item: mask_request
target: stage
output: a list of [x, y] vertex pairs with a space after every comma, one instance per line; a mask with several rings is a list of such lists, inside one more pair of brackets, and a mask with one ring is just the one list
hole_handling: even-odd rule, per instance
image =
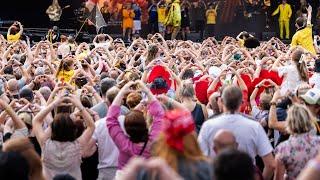
[[[0, 20], [4, 21], [9, 20], [18, 20], [23, 24], [27, 35], [32, 35], [36, 41], [40, 40], [44, 36], [48, 29], [52, 27], [53, 24], [57, 24], [62, 29], [66, 29], [66, 31], [62, 31], [62, 33], [71, 34], [76, 34], [79, 30], [82, 24], [82, 23], [78, 21], [74, 11], [81, 7], [81, 3], [86, 0], [70, 0], [66, 1], [60, 0], [59, 2], [62, 8], [70, 4], [71, 7], [63, 10], [63, 14], [59, 23], [51, 23], [45, 11], [53, 1], [51, 0], [29, 0], [27, 1], [8, 1], [2, 2], [2, 6], [0, 8]], [[252, 17], [248, 18], [244, 16], [243, 12], [237, 12], [237, 13], [232, 23], [224, 23], [220, 22], [220, 17], [222, 12], [218, 12], [217, 22], [215, 30], [215, 35], [216, 39], [221, 40], [226, 36], [231, 36], [235, 37], [240, 31], [247, 31], [254, 35], [261, 40], [267, 40], [271, 37], [278, 36], [278, 17], [269, 17], [269, 28], [265, 28], [267, 24], [266, 20], [266, 16], [262, 10], [257, 14], [252, 13]], [[116, 37], [121, 37], [122, 30], [119, 24], [120, 22], [116, 25], [109, 25], [104, 32]], [[94, 27], [85, 26], [85, 27], [80, 35], [87, 41], [92, 40], [96, 33]], [[195, 31], [191, 22], [191, 34], [189, 35], [189, 39], [195, 41], [198, 39], [199, 35]], [[149, 31], [148, 24], [143, 24], [141, 34], [142, 37], [146, 37]], [[10, 26], [10, 24], [2, 24], [2, 28], [0, 29], [0, 33], [5, 35], [7, 32], [6, 28]], [[295, 32], [294, 23], [295, 18], [293, 14], [291, 21], [291, 36]], [[276, 1], [272, 1], [273, 6], [269, 9], [273, 11]]]

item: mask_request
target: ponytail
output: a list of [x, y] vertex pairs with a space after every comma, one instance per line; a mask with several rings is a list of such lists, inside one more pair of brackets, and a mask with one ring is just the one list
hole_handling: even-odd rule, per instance
[[299, 73], [300, 79], [306, 82], [308, 82], [309, 76], [308, 78], [308, 73], [305, 61], [304, 60], [305, 54], [304, 56], [304, 51], [300, 49], [297, 49], [297, 50], [293, 52], [292, 59], [295, 62], [296, 66], [297, 69]]
[[63, 68], [64, 62], [64, 60], [61, 60], [59, 64], [58, 68], [56, 72], [56, 78], [57, 78], [60, 72]]
[[308, 82], [309, 78], [308, 76], [308, 72], [306, 66], [306, 64], [304, 60], [303, 59], [301, 63], [300, 61], [296, 64], [297, 66], [297, 70], [298, 68], [299, 75], [301, 79], [302, 80], [306, 82]]

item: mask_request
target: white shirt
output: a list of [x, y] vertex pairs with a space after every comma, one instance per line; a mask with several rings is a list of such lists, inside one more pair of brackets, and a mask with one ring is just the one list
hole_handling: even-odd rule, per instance
[[309, 83], [312, 85], [314, 85], [314, 88], [320, 89], [320, 73], [314, 73], [310, 79], [309, 78]]
[[224, 114], [212, 119], [208, 120], [203, 124], [198, 137], [198, 141], [203, 152], [207, 156], [213, 157], [215, 154], [213, 150], [214, 145], [213, 143], [213, 139], [217, 131], [221, 129], [224, 129], [232, 131], [235, 137], [238, 144], [238, 149], [247, 153], [250, 155], [254, 162], [254, 158], [258, 155], [262, 157], [272, 152], [273, 149], [264, 130], [260, 124], [243, 116], [240, 114]]
[[108, 129], [106, 125], [106, 117], [95, 122], [95, 127], [96, 127], [93, 135], [93, 139], [97, 140], [98, 148], [99, 160], [98, 169], [106, 168], [111, 167], [117, 167], [119, 152], [117, 148], [109, 134]]
[[99, 48], [100, 47], [105, 48], [109, 48], [110, 44], [110, 42], [102, 42], [100, 43], [95, 43], [95, 48]]
[[71, 51], [71, 48], [68, 43], [62, 43], [58, 48], [57, 53], [58, 55], [62, 55], [63, 58], [69, 55]]
[[284, 76], [284, 78], [281, 87], [280, 91], [281, 95], [285, 95], [288, 91], [290, 92], [294, 92], [297, 87], [303, 82], [300, 77], [298, 70], [295, 65], [286, 65], [288, 66], [279, 67], [278, 69], [278, 73], [280, 77]]

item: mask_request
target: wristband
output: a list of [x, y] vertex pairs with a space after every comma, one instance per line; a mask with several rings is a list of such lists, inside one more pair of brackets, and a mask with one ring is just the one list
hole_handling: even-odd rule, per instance
[[276, 106], [278, 104], [275, 102], [270, 102], [270, 106]]

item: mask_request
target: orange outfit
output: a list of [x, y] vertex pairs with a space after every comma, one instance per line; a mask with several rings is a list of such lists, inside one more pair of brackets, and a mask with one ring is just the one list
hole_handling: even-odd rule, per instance
[[123, 22], [122, 25], [123, 29], [126, 29], [133, 28], [133, 19], [135, 16], [135, 14], [133, 10], [131, 9], [123, 9], [122, 14], [123, 18]]

